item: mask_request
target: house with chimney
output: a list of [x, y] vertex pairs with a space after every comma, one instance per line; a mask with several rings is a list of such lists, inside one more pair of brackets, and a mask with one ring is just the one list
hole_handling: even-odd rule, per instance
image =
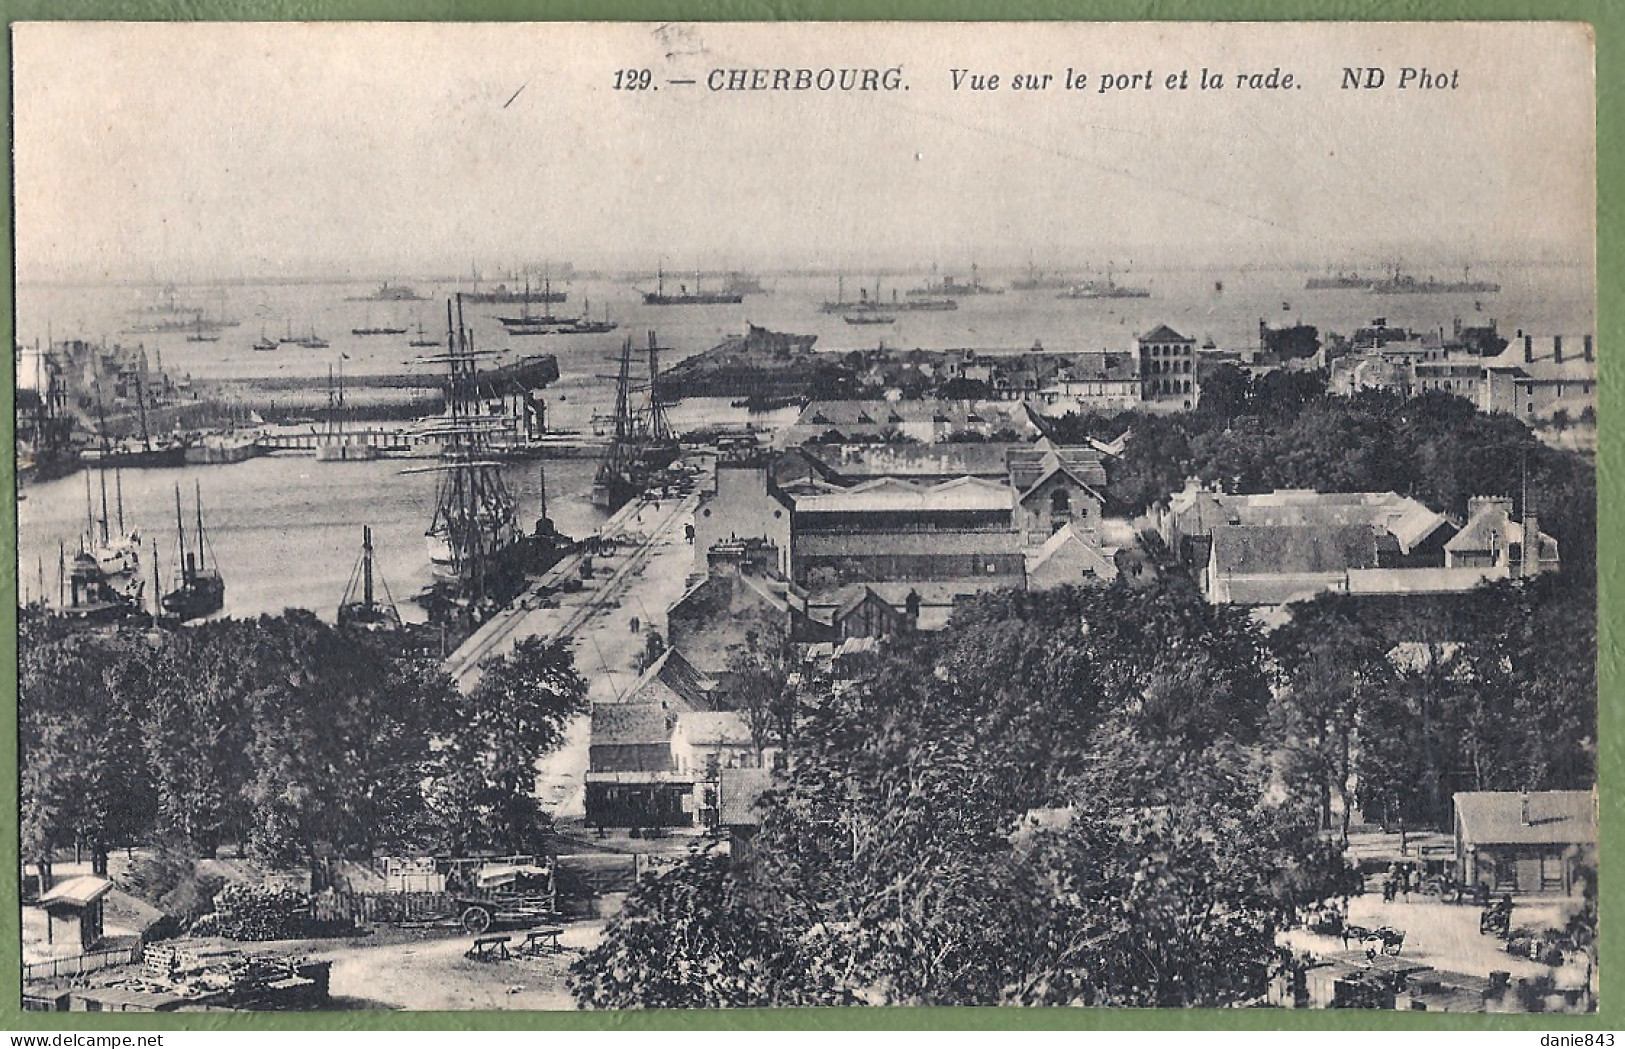
[[1593, 791], [1463, 792], [1454, 795], [1454, 838], [1458, 875], [1465, 886], [1485, 885], [1493, 895], [1576, 897], [1584, 892], [1584, 878], [1595, 878], [1598, 843], [1597, 797]]
[[1480, 496], [1469, 499], [1467, 524], [1445, 544], [1445, 567], [1453, 569], [1491, 568], [1504, 571], [1511, 578], [1521, 578], [1560, 568], [1560, 557], [1556, 538], [1540, 531], [1537, 517], [1526, 510], [1521, 520], [1513, 518], [1513, 500], [1509, 497]]
[[668, 647], [619, 701], [594, 703], [591, 715], [588, 770], [585, 777], [585, 804], [587, 825], [602, 827], [647, 828], [690, 826], [694, 821], [695, 775], [678, 770], [672, 748], [672, 738], [683, 715], [716, 710], [716, 681], [699, 672], [675, 647]]
[[1575, 337], [1556, 334], [1539, 337], [1519, 330], [1501, 355], [1485, 361], [1483, 386], [1477, 403], [1480, 411], [1510, 414], [1528, 423], [1548, 419], [1561, 409], [1574, 418], [1588, 408], [1595, 410], [1598, 376], [1593, 335], [1585, 334]]
[[1557, 566], [1556, 542], [1530, 525], [1538, 553], [1525, 565], [1522, 550], [1524, 526], [1510, 518], [1510, 500], [1473, 500], [1467, 527], [1411, 498], [1392, 493], [1322, 493], [1310, 490], [1286, 490], [1238, 496], [1208, 490], [1192, 482], [1157, 513], [1158, 531], [1170, 551], [1190, 569], [1210, 602], [1261, 607], [1280, 606], [1325, 592], [1371, 595], [1458, 593], [1492, 580], [1514, 578]]

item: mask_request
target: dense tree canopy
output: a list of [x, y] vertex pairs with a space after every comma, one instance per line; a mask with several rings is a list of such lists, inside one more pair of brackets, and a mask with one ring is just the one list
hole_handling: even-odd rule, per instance
[[1340, 863], [1317, 838], [1313, 811], [1266, 801], [1269, 771], [1256, 752], [1268, 700], [1262, 641], [1244, 617], [1206, 605], [1187, 582], [1171, 581], [1162, 587], [989, 594], [963, 607], [945, 632], [898, 640], [862, 685], [816, 697], [791, 738], [789, 776], [770, 797], [749, 855], [730, 862], [708, 855], [646, 885], [574, 971], [577, 998], [594, 1006], [885, 1004], [1230, 1004], [1258, 997], [1276, 957], [1273, 937], [1297, 907], [1345, 888]]
[[[208, 622], [177, 632], [76, 630], [48, 617], [25, 616], [20, 628], [19, 709], [23, 842], [28, 859], [47, 862], [51, 849], [83, 844], [102, 867], [108, 848], [159, 838], [183, 841], [201, 855], [233, 843], [271, 862], [294, 863], [328, 851], [369, 855], [378, 845], [411, 848], [459, 843], [457, 823], [479, 825], [481, 842], [518, 848], [546, 832], [531, 796], [531, 764], [561, 741], [563, 722], [581, 710], [585, 689], [566, 650], [536, 642], [491, 665], [477, 689], [460, 696], [434, 661], [400, 655], [376, 639], [338, 631], [309, 613], [291, 611], [279, 617]], [[445, 802], [452, 781], [467, 787], [461, 803]]]
[[1058, 439], [1071, 442], [1089, 436], [1110, 439], [1131, 428], [1134, 434], [1121, 457], [1107, 461], [1111, 511], [1132, 516], [1167, 498], [1193, 476], [1237, 495], [1293, 487], [1331, 492], [1391, 491], [1414, 497], [1442, 512], [1464, 515], [1469, 497], [1484, 495], [1526, 496], [1542, 527], [1559, 540], [1565, 573], [1588, 578], [1595, 575], [1596, 508], [1595, 465], [1581, 456], [1544, 445], [1526, 425], [1507, 415], [1478, 413], [1470, 401], [1433, 391], [1411, 399], [1369, 390], [1353, 398], [1327, 397], [1324, 378], [1312, 373], [1271, 372], [1255, 378], [1228, 364], [1206, 374], [1198, 410], [1176, 414], [1071, 415], [1054, 423]]

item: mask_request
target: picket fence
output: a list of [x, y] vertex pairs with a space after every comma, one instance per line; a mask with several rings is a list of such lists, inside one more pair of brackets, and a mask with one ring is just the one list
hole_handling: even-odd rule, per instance
[[332, 892], [317, 895], [311, 900], [312, 917], [321, 922], [349, 922], [362, 926], [383, 923], [431, 921], [455, 915], [455, 903], [451, 893], [377, 893]]
[[141, 959], [142, 945], [138, 943], [131, 946], [26, 964], [23, 967], [23, 981], [45, 980], [82, 974], [117, 965], [133, 964]]

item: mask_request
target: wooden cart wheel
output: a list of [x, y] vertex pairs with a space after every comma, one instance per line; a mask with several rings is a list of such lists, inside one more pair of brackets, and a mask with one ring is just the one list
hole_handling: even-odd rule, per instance
[[472, 905], [465, 910], [461, 917], [461, 924], [469, 934], [477, 936], [487, 931], [492, 923], [492, 915], [484, 906]]

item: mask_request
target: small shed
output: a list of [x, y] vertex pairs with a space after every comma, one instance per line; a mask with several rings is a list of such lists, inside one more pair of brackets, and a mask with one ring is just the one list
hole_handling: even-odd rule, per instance
[[63, 881], [42, 895], [36, 904], [47, 912], [47, 943], [52, 945], [71, 944], [82, 951], [88, 951], [103, 935], [103, 898], [114, 887], [110, 879], [94, 876], [80, 876]]
[[1595, 863], [1597, 844], [1597, 801], [1590, 791], [1545, 791], [1541, 792], [1464, 792], [1454, 795], [1456, 856], [1463, 883], [1470, 886], [1486, 884], [1492, 892], [1543, 895], [1572, 895], [1580, 891], [1578, 870], [1582, 863]]

